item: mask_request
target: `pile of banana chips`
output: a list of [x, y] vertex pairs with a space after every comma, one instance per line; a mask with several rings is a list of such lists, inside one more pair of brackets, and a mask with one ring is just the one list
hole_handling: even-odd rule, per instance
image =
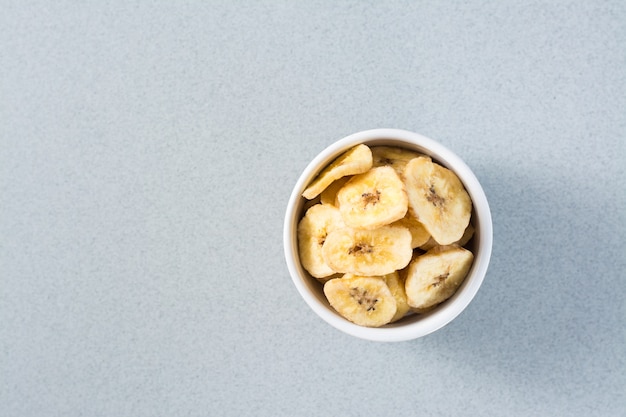
[[301, 195], [310, 202], [298, 226], [298, 245], [300, 261], [309, 274], [321, 282], [330, 305], [344, 318], [361, 326], [378, 327], [402, 319], [405, 315], [427, 312], [453, 295], [466, 277], [473, 261], [473, 253], [465, 247], [475, 232], [471, 223], [472, 201], [457, 175], [425, 155], [405, 148], [359, 144], [340, 155], [317, 175]]

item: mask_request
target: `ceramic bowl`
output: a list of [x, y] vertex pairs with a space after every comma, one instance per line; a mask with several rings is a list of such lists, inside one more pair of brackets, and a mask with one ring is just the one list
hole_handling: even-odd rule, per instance
[[[306, 167], [296, 182], [288, 202], [284, 222], [283, 238], [286, 261], [293, 283], [308, 306], [325, 322], [344, 333], [366, 340], [386, 342], [404, 341], [422, 337], [442, 328], [462, 313], [476, 295], [485, 277], [491, 256], [493, 235], [491, 214], [488, 202], [482, 187], [475, 175], [462, 159], [441, 144], [417, 133], [396, 129], [373, 129], [352, 134], [333, 143], [317, 155]], [[307, 200], [300, 195], [321, 170], [341, 154], [357, 144], [397, 146], [417, 151], [430, 156], [433, 160], [455, 172], [464, 185], [473, 202], [472, 222], [476, 232], [467, 247], [474, 253], [473, 264], [463, 283], [452, 297], [425, 314], [411, 314], [396, 322], [377, 328], [370, 328], [357, 325], [340, 316], [329, 304], [323, 292], [323, 285], [303, 268], [299, 260], [297, 236], [297, 225], [303, 214]]]

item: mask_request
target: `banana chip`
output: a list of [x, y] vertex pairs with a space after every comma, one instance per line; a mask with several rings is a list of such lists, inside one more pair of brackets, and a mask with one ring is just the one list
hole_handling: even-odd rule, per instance
[[305, 215], [300, 221], [298, 227], [298, 234], [299, 254], [302, 265], [313, 277], [320, 279], [333, 275], [336, 272], [326, 264], [322, 255], [322, 247], [328, 234], [336, 229], [344, 227], [342, 219], [338, 209], [334, 207], [320, 204], [315, 204], [307, 210]]
[[336, 180], [345, 176], [363, 173], [368, 171], [372, 166], [372, 154], [370, 148], [362, 144], [354, 147], [341, 155], [325, 168], [320, 173], [305, 190], [302, 195], [306, 199], [310, 200], [316, 197], [332, 183]]
[[438, 246], [415, 258], [408, 267], [405, 288], [409, 306], [418, 309], [426, 309], [445, 301], [454, 294], [465, 278], [472, 264], [473, 258], [472, 252], [463, 248], [455, 246]]
[[337, 196], [340, 212], [345, 223], [350, 227], [362, 229], [375, 229], [403, 218], [408, 210], [408, 199], [403, 182], [392, 167], [383, 166], [370, 169], [368, 172], [354, 176], [338, 191]]
[[322, 247], [322, 256], [327, 265], [336, 272], [367, 276], [385, 275], [403, 268], [408, 265], [412, 256], [411, 235], [407, 228], [397, 226], [384, 226], [372, 230], [347, 228], [337, 229], [329, 233]]
[[344, 276], [343, 278], [330, 280], [324, 286], [323, 290], [331, 306], [345, 318], [359, 325], [370, 327], [379, 327], [391, 322], [397, 311], [397, 303], [395, 298], [384, 279], [380, 277], [354, 276]]
[[472, 203], [469, 196], [458, 177], [451, 171], [434, 162], [429, 158], [419, 157], [408, 162], [405, 168], [405, 179], [410, 208], [415, 216], [424, 226], [438, 244], [443, 245], [451, 244], [461, 239], [469, 223], [472, 209]]
[[385, 166], [389, 166], [395, 170], [401, 178], [404, 176], [404, 169], [409, 161], [420, 156], [427, 157], [417, 152], [398, 147], [386, 146], [376, 146], [371, 148], [373, 160], [373, 167]]

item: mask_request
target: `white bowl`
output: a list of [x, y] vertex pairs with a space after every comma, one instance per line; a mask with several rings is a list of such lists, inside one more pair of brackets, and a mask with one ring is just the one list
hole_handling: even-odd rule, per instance
[[[283, 236], [286, 261], [292, 280], [303, 299], [318, 316], [335, 328], [355, 337], [373, 341], [404, 341], [418, 338], [429, 334], [443, 327], [457, 317], [470, 303], [480, 288], [486, 273], [491, 256], [493, 235], [491, 214], [485, 194], [478, 180], [469, 167], [454, 153], [435, 141], [416, 133], [397, 129], [374, 129], [356, 133], [343, 138], [329, 146], [314, 158], [305, 169], [296, 183], [288, 202], [284, 223], [284, 232]], [[381, 145], [398, 146], [417, 151], [431, 156], [433, 160], [454, 171], [463, 183], [472, 200], [473, 205], [472, 222], [475, 228], [475, 234], [468, 248], [474, 253], [474, 262], [462, 285], [452, 297], [428, 313], [409, 315], [398, 321], [379, 328], [364, 327], [352, 323], [341, 316], [330, 306], [323, 292], [323, 286], [304, 269], [299, 261], [297, 238], [297, 225], [302, 216], [306, 200], [301, 195], [307, 186], [323, 168], [344, 152], [354, 146], [362, 143], [371, 146]]]

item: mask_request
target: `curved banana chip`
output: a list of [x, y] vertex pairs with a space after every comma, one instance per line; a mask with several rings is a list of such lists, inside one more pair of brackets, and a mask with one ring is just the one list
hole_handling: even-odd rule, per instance
[[410, 231], [412, 238], [411, 244], [412, 248], [416, 248], [426, 244], [431, 238], [430, 234], [422, 224], [414, 217], [410, 211], [407, 211], [407, 214], [401, 219], [391, 224], [406, 227]]
[[324, 205], [318, 203], [312, 206], [306, 211], [305, 215], [300, 221], [298, 227], [298, 236], [299, 254], [302, 265], [313, 277], [320, 279], [333, 275], [336, 272], [326, 264], [322, 255], [322, 247], [328, 234], [336, 229], [344, 227], [344, 224], [338, 209], [336, 207]]
[[411, 235], [407, 228], [396, 226], [383, 226], [374, 230], [354, 229], [348, 227], [334, 230], [328, 234], [322, 247], [322, 255], [325, 262], [335, 272], [366, 276], [382, 276], [403, 268], [410, 262], [412, 256]]
[[337, 199], [339, 203], [339, 209], [346, 225], [354, 228], [373, 229], [389, 224], [404, 217], [408, 209], [408, 199], [403, 182], [393, 168], [386, 166], [371, 168], [368, 172], [354, 176], [337, 192]]
[[320, 197], [320, 202], [323, 204], [331, 205], [339, 208], [339, 202], [337, 198], [337, 195], [340, 189], [347, 183], [351, 176], [346, 176], [336, 180], [329, 185], [325, 190], [321, 192]]
[[373, 167], [384, 166], [391, 166], [398, 174], [402, 178], [404, 174], [404, 170], [407, 163], [414, 158], [421, 156], [426, 157], [418, 152], [399, 147], [389, 146], [375, 146], [371, 148], [373, 160]]
[[472, 210], [472, 202], [467, 192], [458, 177], [450, 170], [434, 162], [428, 158], [418, 157], [408, 162], [405, 169], [405, 180], [410, 209], [416, 217], [424, 226], [439, 245], [448, 245], [460, 240], [469, 223]]
[[392, 318], [390, 322], [394, 322], [401, 319], [408, 313], [410, 309], [407, 298], [404, 283], [400, 276], [400, 275], [397, 271], [390, 274], [385, 275], [382, 277], [385, 281], [396, 301], [397, 310], [395, 315]]
[[[410, 311], [410, 307], [408, 304], [403, 281], [397, 271], [383, 276], [377, 276], [373, 278], [381, 278], [387, 285], [396, 301], [396, 305], [397, 309], [395, 314], [388, 323], [394, 322], [402, 318]], [[361, 276], [350, 274], [344, 274], [342, 278], [347, 279]]]
[[384, 279], [380, 277], [344, 276], [343, 278], [333, 279], [325, 283], [323, 290], [331, 306], [343, 317], [358, 325], [370, 327], [380, 327], [390, 322], [395, 317], [397, 310], [397, 304], [396, 300]]
[[454, 245], [463, 246], [467, 245], [474, 235], [475, 231], [475, 230], [474, 226], [470, 223], [469, 223], [462, 236], [460, 240], [454, 243], [456, 244]]
[[406, 275], [405, 288], [409, 307], [423, 311], [444, 301], [453, 295], [462, 283], [470, 269], [473, 261], [473, 253], [459, 246], [438, 246], [422, 255], [416, 257], [408, 266]]
[[334, 181], [345, 176], [363, 173], [369, 170], [372, 166], [372, 156], [370, 148], [367, 145], [361, 144], [352, 148], [341, 155], [321, 171], [309, 186], [303, 191], [302, 196], [310, 200], [316, 197]]

